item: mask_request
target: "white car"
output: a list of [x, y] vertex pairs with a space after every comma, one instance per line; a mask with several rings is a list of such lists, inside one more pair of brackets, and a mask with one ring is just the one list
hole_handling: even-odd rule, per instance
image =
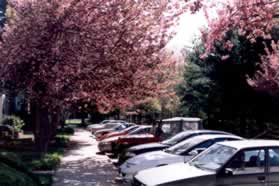
[[226, 141], [237, 140], [244, 139], [238, 136], [230, 135], [217, 135], [214, 134], [210, 135], [203, 135], [194, 137], [181, 142], [162, 151], [158, 151], [150, 152], [139, 155], [127, 160], [126, 162], [121, 165], [119, 171], [120, 173], [126, 181], [130, 181], [137, 172], [146, 169], [150, 168], [163, 166], [174, 163], [182, 162], [186, 162], [191, 159], [210, 146], [217, 142]]
[[98, 124], [91, 125], [86, 128], [93, 134], [99, 130], [108, 129], [110, 129], [116, 127], [120, 125], [122, 125], [122, 123], [118, 122], [111, 122], [113, 123]]
[[165, 186], [198, 186], [279, 186], [279, 141], [271, 140], [244, 140], [242, 141], [234, 141], [217, 143], [187, 163], [179, 163], [166, 166], [153, 168], [141, 171], [135, 176], [132, 185], [135, 186], [158, 186], [156, 185]]

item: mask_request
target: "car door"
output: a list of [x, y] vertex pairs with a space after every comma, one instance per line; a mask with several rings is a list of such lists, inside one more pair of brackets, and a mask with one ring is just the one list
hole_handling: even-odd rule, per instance
[[279, 147], [275, 147], [273, 148], [269, 148], [268, 151], [268, 174], [269, 172], [268, 181], [268, 186], [278, 186], [279, 184]]
[[216, 186], [268, 186], [267, 183], [268, 182], [267, 171], [266, 150], [263, 148], [258, 148], [256, 149], [249, 149], [243, 150], [237, 153], [220, 171], [217, 175]]

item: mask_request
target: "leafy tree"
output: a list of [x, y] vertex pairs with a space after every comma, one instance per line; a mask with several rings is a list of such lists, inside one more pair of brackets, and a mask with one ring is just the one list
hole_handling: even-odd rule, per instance
[[184, 72], [183, 81], [179, 84], [177, 88], [177, 92], [181, 99], [181, 110], [182, 114], [187, 116], [194, 117], [200, 117], [207, 120], [208, 100], [209, 94], [213, 87], [213, 82], [210, 78], [210, 64], [207, 63], [199, 57], [204, 52], [204, 48], [200, 45], [196, 45], [193, 52], [189, 53], [185, 60], [186, 63], [184, 68], [185, 68]]
[[[197, 47], [189, 57], [188, 62], [185, 66], [184, 83], [178, 88], [178, 92], [182, 100], [182, 110], [187, 114], [193, 116], [199, 116], [207, 120], [208, 127], [218, 129], [228, 130], [240, 134], [247, 136], [252, 136], [266, 127], [263, 123], [276, 121], [276, 113], [273, 111], [278, 109], [278, 100], [263, 92], [256, 91], [247, 81], [247, 77], [253, 77], [260, 68], [262, 61], [261, 56], [266, 55], [265, 46], [266, 41], [261, 38], [257, 38], [255, 43], [232, 31], [227, 33], [224, 41], [215, 43], [215, 50], [205, 58], [199, 58], [205, 51], [202, 46]], [[232, 49], [227, 49], [225, 46], [228, 41], [234, 43]]]
[[[216, 49], [215, 41], [226, 42], [224, 46], [225, 47], [230, 50], [236, 44], [226, 39], [226, 34], [232, 30], [234, 30], [241, 36], [253, 43], [257, 43], [258, 38], [264, 39], [263, 43], [267, 46], [265, 55], [259, 57], [263, 57], [262, 61], [261, 68], [258, 68], [256, 76], [247, 78], [249, 84], [258, 90], [264, 90], [270, 94], [274, 94], [278, 95], [279, 90], [278, 65], [279, 58], [278, 51], [279, 46], [278, 39], [278, 20], [279, 0], [240, 0], [236, 1], [228, 1], [215, 7], [217, 11], [216, 12], [218, 16], [210, 17], [206, 7], [204, 8], [208, 21], [208, 30], [203, 31], [203, 38], [205, 43], [206, 51], [204, 57], [212, 52]], [[273, 42], [272, 47], [270, 47], [270, 40]], [[225, 54], [223, 58], [227, 57]], [[203, 0], [201, 3], [205, 3]]]
[[169, 30], [179, 14], [178, 8], [173, 5], [173, 1], [136, 1], [116, 0], [112, 1], [90, 0], [36, 0], [15, 0], [8, 3], [17, 12], [12, 19], [8, 21], [4, 29], [0, 46], [1, 69], [0, 76], [5, 83], [5, 88], [13, 89], [24, 92], [31, 105], [31, 112], [33, 117], [35, 140], [39, 150], [44, 152], [55, 128], [60, 120], [60, 114], [63, 109], [83, 103], [91, 104], [102, 112], [106, 112], [116, 107], [124, 107], [136, 101], [150, 96], [154, 96], [161, 87], [157, 80], [158, 76], [162, 75], [161, 69], [164, 65], [159, 55], [161, 50], [170, 38]]

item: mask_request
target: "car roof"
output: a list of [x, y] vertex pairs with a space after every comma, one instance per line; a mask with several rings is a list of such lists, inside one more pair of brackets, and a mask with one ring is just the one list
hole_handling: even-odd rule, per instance
[[137, 125], [141, 128], [152, 128], [152, 126], [146, 125]]
[[207, 135], [202, 135], [196, 136], [192, 138], [189, 139], [197, 139], [204, 140], [216, 138], [224, 138], [231, 137], [239, 139], [243, 139], [241, 137], [234, 135], [230, 135], [216, 134], [205, 134]]
[[163, 119], [162, 122], [173, 122], [182, 121], [193, 122], [197, 122], [202, 120], [200, 118], [188, 117], [172, 117], [174, 118]]
[[188, 134], [192, 133], [190, 134], [203, 133], [207, 133], [211, 132], [214, 133], [227, 134], [234, 135], [232, 134], [227, 132], [215, 130], [185, 130], [187, 131], [183, 131], [178, 134], [183, 134], [183, 133]]
[[245, 140], [241, 141], [229, 141], [217, 143], [219, 144], [232, 147], [238, 149], [252, 148], [261, 147], [271, 147], [278, 146], [279, 148], [279, 141], [277, 140]]

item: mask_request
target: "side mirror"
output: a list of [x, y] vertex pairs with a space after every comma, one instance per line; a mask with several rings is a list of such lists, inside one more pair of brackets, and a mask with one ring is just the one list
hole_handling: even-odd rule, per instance
[[199, 154], [205, 150], [207, 148], [198, 148], [194, 150], [193, 150], [188, 153], [188, 155], [193, 156], [195, 156]]
[[189, 151], [188, 155], [193, 156], [195, 156], [199, 154], [200, 153], [196, 150], [194, 150], [190, 152]]
[[233, 174], [233, 170], [229, 168], [227, 168], [224, 170], [224, 174], [227, 176], [232, 176]]

